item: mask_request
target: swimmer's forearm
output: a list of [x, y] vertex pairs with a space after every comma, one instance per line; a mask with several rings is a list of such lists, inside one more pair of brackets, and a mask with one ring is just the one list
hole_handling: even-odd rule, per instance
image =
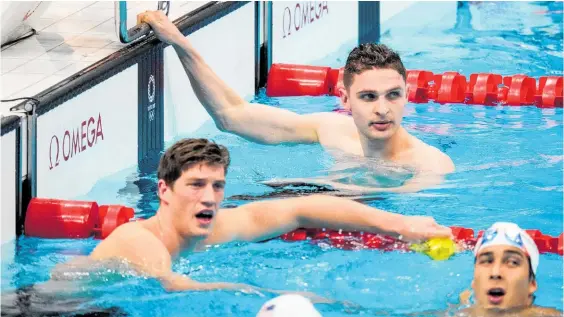
[[204, 283], [195, 281], [186, 276], [179, 274], [174, 273], [166, 278], [160, 278], [163, 285], [168, 291], [184, 291], [188, 290], [197, 291], [228, 290], [236, 290], [244, 292], [258, 292], [258, 289], [252, 286], [244, 284], [230, 283], [218, 282]]
[[186, 38], [182, 37], [177, 39], [173, 45], [188, 76], [192, 87], [198, 99], [220, 127], [228, 125], [227, 119], [228, 111], [238, 107], [242, 107], [246, 102], [214, 72]]
[[360, 231], [387, 234], [393, 236], [400, 236], [403, 229], [405, 216], [377, 209], [349, 199], [321, 195], [305, 197], [302, 202], [298, 204], [296, 210], [299, 226], [303, 228], [325, 228], [333, 230]]
[[220, 290], [226, 290], [239, 291], [245, 293], [253, 293], [260, 294], [269, 293], [281, 295], [284, 294], [298, 294], [310, 299], [314, 303], [334, 303], [335, 301], [317, 295], [309, 292], [287, 291], [278, 290], [262, 288], [240, 283], [213, 282], [209, 283], [202, 283], [191, 280], [186, 277], [182, 277], [182, 281], [180, 287], [175, 290], [207, 291]]

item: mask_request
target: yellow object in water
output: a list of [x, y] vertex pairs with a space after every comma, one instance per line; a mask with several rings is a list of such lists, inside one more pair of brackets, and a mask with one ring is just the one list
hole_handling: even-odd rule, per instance
[[447, 260], [455, 253], [456, 249], [455, 243], [449, 238], [432, 238], [422, 244], [415, 244], [411, 246], [411, 249], [415, 251], [420, 252], [425, 254], [434, 260]]

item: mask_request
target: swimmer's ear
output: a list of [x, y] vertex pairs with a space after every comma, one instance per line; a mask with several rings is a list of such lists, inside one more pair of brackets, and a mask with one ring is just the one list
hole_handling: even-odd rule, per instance
[[529, 287], [529, 294], [531, 295], [535, 292], [536, 292], [538, 285], [537, 287], [537, 283], [535, 278], [534, 278], [532, 279], [531, 279]]
[[159, 197], [161, 201], [168, 202], [168, 196], [171, 189], [169, 188], [164, 180], [160, 179], [161, 180], [158, 180], [157, 188], [158, 196]]
[[350, 111], [351, 109], [349, 101], [350, 101], [346, 90], [344, 86], [338, 86], [337, 88], [339, 92], [339, 94], [340, 100], [342, 105], [345, 110]]

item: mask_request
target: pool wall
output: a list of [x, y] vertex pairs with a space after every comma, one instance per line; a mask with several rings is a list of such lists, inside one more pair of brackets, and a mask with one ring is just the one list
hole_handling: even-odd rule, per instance
[[[70, 199], [87, 194], [98, 180], [136, 165], [141, 172], [154, 173], [161, 152], [166, 144], [177, 137], [189, 135], [211, 119], [197, 100], [187, 77], [173, 48], [158, 41], [153, 35], [130, 45], [34, 96], [40, 103], [24, 102], [16, 107], [33, 106], [22, 117], [14, 116], [3, 117], [0, 143], [2, 152], [1, 169], [2, 245], [22, 234], [27, 203], [31, 197]], [[423, 5], [455, 19], [457, 2], [320, 2], [211, 2], [174, 21], [179, 28], [191, 41], [218, 75], [239, 94], [250, 100], [265, 81], [270, 63], [290, 63], [313, 64], [344, 46], [351, 48], [360, 42], [377, 41], [383, 32], [393, 32], [394, 28], [405, 27], [420, 28], [434, 19], [430, 17], [411, 18]]]
[[17, 180], [22, 178], [18, 175], [22, 151], [21, 148], [20, 136], [22, 130], [20, 121], [17, 116], [12, 116], [8, 118], [2, 118], [0, 149], [1, 156], [0, 161], [0, 172], [2, 176], [0, 179], [0, 190], [1, 194], [0, 207], [2, 211], [1, 224], [1, 242], [9, 241], [16, 236], [16, 224], [18, 205], [18, 188], [22, 184]]

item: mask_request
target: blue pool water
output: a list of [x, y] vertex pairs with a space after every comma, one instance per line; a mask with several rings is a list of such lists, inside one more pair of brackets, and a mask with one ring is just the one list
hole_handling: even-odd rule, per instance
[[[431, 103], [406, 105], [404, 125], [413, 134], [450, 155], [458, 169], [441, 186], [413, 194], [385, 194], [382, 200], [368, 202], [371, 206], [408, 215], [430, 215], [444, 225], [458, 225], [480, 230], [497, 221], [513, 221], [525, 228], [539, 228], [544, 234], [557, 235], [563, 231], [562, 199], [563, 147], [563, 126], [562, 109], [540, 109], [533, 107], [489, 107]], [[473, 271], [471, 253], [462, 253], [445, 262], [434, 262], [419, 254], [387, 253], [372, 250], [345, 251], [305, 242], [288, 243], [275, 240], [260, 244], [229, 244], [200, 253], [183, 256], [173, 267], [176, 271], [188, 274], [195, 280], [239, 282], [275, 289], [307, 291], [340, 301], [353, 301], [357, 306], [351, 307], [340, 304], [317, 306], [324, 316], [345, 316], [361, 314], [385, 316], [444, 309], [457, 302], [458, 294], [469, 286]], [[405, 38], [401, 31], [384, 34], [381, 41], [399, 51], [408, 69], [426, 69], [437, 73], [454, 70], [466, 75], [478, 72], [490, 72], [508, 75], [521, 73], [536, 77], [543, 75], [562, 75], [562, 14], [538, 11], [562, 11], [562, 3], [510, 3], [483, 3], [459, 8], [456, 24], [439, 21]], [[318, 176], [326, 174], [335, 162], [317, 145], [273, 146], [258, 145], [219, 131], [210, 122], [192, 136], [208, 137], [229, 147], [233, 160], [229, 174], [225, 205], [240, 205], [248, 202], [234, 196], [251, 198], [271, 193], [272, 189], [257, 183], [273, 178]], [[113, 283], [101, 283], [86, 289], [90, 304], [102, 307], [120, 307], [133, 316], [254, 316], [267, 297], [223, 292], [167, 294], [153, 282], [135, 277], [128, 277]], [[79, 255], [87, 254], [98, 244], [96, 240], [69, 240], [57, 241], [22, 237], [17, 244], [18, 255], [14, 264], [2, 264], [2, 291], [47, 280], [51, 267]], [[141, 177], [133, 167], [101, 181], [84, 197], [102, 203], [118, 203], [136, 206], [137, 216], [149, 217], [156, 210], [155, 175]], [[538, 278], [537, 304], [562, 309], [563, 273], [562, 257], [548, 253], [541, 256]], [[338, 107], [338, 99], [331, 97], [269, 98], [261, 94], [254, 100], [302, 113], [331, 111]], [[335, 67], [342, 66], [350, 48], [346, 48], [317, 63]], [[102, 281], [112, 278], [101, 274]]]

